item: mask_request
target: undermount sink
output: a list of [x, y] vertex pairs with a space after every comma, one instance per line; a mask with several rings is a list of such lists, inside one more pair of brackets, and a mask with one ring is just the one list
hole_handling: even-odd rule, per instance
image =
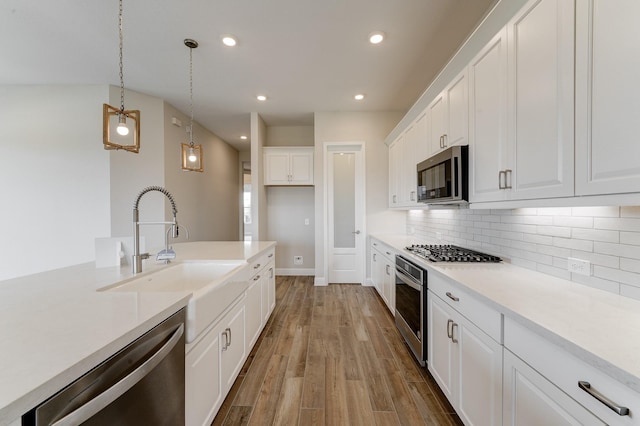
[[115, 292], [191, 292], [192, 296], [188, 303], [186, 310], [186, 342], [189, 343], [193, 340], [230, 306], [233, 301], [245, 291], [248, 286], [248, 264], [244, 261], [226, 261], [185, 262], [177, 264], [164, 269], [127, 280], [100, 290]]

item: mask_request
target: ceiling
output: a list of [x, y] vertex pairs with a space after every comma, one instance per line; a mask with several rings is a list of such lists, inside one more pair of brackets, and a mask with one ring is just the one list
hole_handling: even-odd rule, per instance
[[[269, 126], [312, 125], [314, 111], [407, 111], [496, 0], [124, 0], [124, 83], [127, 88], [164, 99], [184, 113], [189, 114], [189, 49], [182, 44], [185, 37], [199, 41], [199, 47], [193, 51], [194, 119], [239, 150], [247, 150], [250, 142], [239, 140], [242, 134], [250, 136], [250, 113], [257, 111]], [[119, 86], [118, 63], [118, 0], [2, 0], [0, 7], [0, 85], [29, 84], [110, 84]], [[369, 44], [367, 35], [374, 31], [383, 31], [387, 38], [379, 45]], [[238, 40], [236, 48], [225, 47], [220, 41], [222, 34], [234, 34]], [[355, 102], [353, 95], [364, 92], [365, 100]], [[267, 95], [267, 102], [256, 101], [257, 94]]]

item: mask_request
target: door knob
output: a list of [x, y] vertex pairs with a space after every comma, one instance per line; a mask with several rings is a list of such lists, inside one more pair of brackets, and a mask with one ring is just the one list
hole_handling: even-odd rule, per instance
[[360, 234], [360, 230], [355, 230], [357, 231], [353, 231], [352, 234]]

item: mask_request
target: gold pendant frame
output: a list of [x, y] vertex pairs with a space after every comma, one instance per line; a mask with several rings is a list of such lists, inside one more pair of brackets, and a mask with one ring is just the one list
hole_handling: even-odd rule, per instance
[[202, 145], [198, 144], [194, 144], [193, 147], [194, 152], [197, 158], [194, 162], [189, 161], [188, 156], [191, 145], [186, 143], [181, 143], [182, 159], [182, 170], [189, 171], [203, 172], [203, 156]]
[[[105, 150], [123, 150], [135, 153], [139, 153], [140, 143], [140, 110], [125, 110], [121, 112], [120, 108], [115, 108], [107, 104], [103, 104], [103, 144]], [[121, 113], [125, 115], [127, 122], [133, 122], [132, 131], [126, 136], [122, 136], [115, 132], [115, 128]], [[114, 141], [125, 142], [129, 142], [128, 144], [118, 143]]]

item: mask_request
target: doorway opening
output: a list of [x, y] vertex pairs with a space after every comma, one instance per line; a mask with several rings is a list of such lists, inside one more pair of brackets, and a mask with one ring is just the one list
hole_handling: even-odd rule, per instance
[[251, 191], [252, 187], [251, 178], [251, 162], [242, 162], [243, 173], [242, 176], [242, 185], [243, 189], [242, 196], [242, 213], [243, 217], [242, 221], [243, 231], [243, 241], [252, 241], [252, 227], [251, 204]]

